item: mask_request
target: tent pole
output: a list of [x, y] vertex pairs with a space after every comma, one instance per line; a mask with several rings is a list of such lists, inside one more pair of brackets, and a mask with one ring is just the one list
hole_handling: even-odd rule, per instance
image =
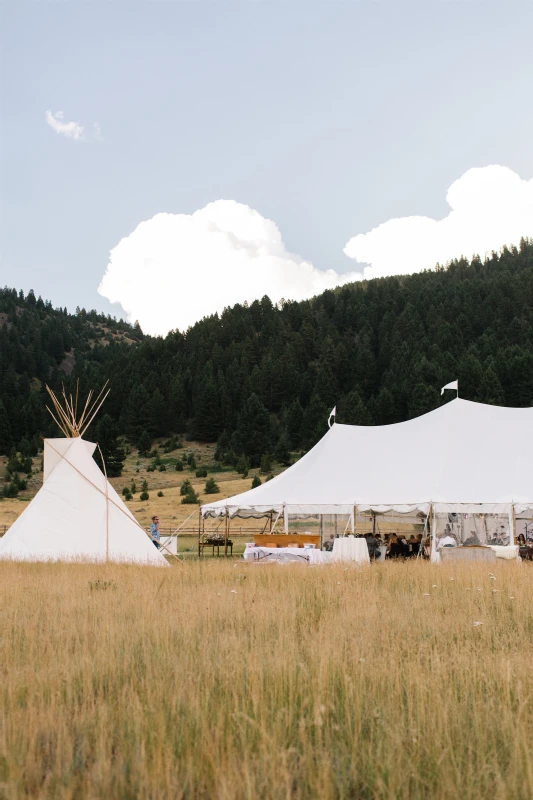
[[199, 516], [198, 521], [198, 556], [200, 556], [200, 552], [201, 550], [200, 546], [201, 536], [202, 520], [201, 507], [199, 506], [198, 512]]
[[433, 519], [434, 513], [433, 508], [433, 504], [430, 504], [429, 513], [429, 540], [430, 558], [430, 562], [433, 551]]
[[512, 541], [509, 543], [514, 545], [516, 542], [516, 518], [514, 506], [514, 502], [511, 506], [511, 529]]
[[355, 537], [356, 533], [356, 519], [357, 509], [357, 505], [354, 505], [353, 510], [353, 534]]
[[229, 511], [227, 507], [226, 508], [225, 533], [224, 551], [224, 555], [227, 556], [227, 547], [229, 527]]

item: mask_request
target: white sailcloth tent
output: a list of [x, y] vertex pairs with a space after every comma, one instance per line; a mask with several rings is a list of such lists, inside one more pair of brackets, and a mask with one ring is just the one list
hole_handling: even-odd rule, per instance
[[438, 524], [460, 513], [462, 526], [469, 528], [469, 514], [505, 518], [508, 541], [514, 541], [514, 516], [533, 508], [533, 466], [530, 456], [530, 444], [533, 440], [533, 408], [505, 408], [476, 403], [457, 398], [429, 413], [402, 423], [380, 426], [355, 426], [334, 424], [317, 444], [302, 458], [282, 474], [254, 489], [227, 499], [202, 505], [202, 516], [255, 517], [270, 514], [283, 515], [284, 529], [288, 530], [290, 515], [351, 515], [352, 521], [361, 512], [408, 514], [419, 513], [431, 519], [434, 544], [439, 531]]
[[168, 566], [165, 559], [136, 521], [133, 515], [113, 488], [92, 457], [96, 445], [77, 436], [72, 438], [45, 439], [44, 444], [43, 486], [21, 515], [0, 540], [0, 558], [29, 561], [74, 561], [135, 563], [158, 566]]

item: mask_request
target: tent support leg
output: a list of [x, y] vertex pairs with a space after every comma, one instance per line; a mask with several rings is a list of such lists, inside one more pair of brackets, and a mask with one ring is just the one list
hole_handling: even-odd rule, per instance
[[226, 511], [225, 528], [224, 549], [224, 555], [227, 556], [228, 543], [229, 523], [229, 513], [227, 508]]
[[199, 515], [198, 522], [198, 556], [200, 556], [201, 550], [200, 543], [201, 539], [202, 521], [202, 516], [200, 506], [198, 510]]

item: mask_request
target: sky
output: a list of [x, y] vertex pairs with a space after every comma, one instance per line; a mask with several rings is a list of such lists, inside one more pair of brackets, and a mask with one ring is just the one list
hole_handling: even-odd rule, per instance
[[431, 268], [435, 262], [494, 249], [533, 234], [533, 106], [531, 102], [533, 3], [523, 1], [426, 0], [422, 2], [335, 0], [173, 0], [71, 0], [32, 1], [0, 2], [0, 284], [37, 292], [57, 306], [83, 306], [139, 321], [146, 332], [164, 334], [234, 303], [269, 294], [273, 300], [305, 298], [346, 281]]

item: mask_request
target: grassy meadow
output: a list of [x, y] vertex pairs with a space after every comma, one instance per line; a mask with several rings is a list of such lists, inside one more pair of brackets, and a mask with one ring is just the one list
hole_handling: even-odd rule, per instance
[[289, 798], [414, 800], [418, 798], [519, 799], [533, 797], [533, 670], [533, 571], [529, 564], [497, 563], [490, 578], [488, 565], [432, 566], [426, 563], [388, 563], [362, 568], [253, 565], [213, 559], [176, 565], [167, 570], [111, 565], [60, 565], [0, 563], [0, 798], [221, 798]]

